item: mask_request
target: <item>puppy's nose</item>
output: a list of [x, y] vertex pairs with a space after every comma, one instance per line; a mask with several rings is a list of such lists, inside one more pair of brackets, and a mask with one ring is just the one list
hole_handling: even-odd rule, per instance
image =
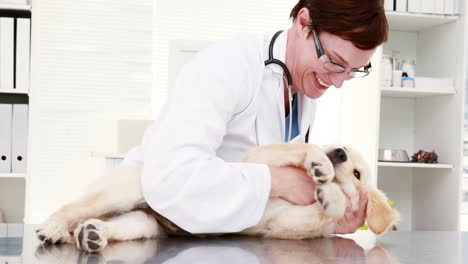
[[341, 148], [337, 148], [329, 153], [327, 155], [333, 164], [336, 165], [347, 161], [347, 155], [345, 151]]

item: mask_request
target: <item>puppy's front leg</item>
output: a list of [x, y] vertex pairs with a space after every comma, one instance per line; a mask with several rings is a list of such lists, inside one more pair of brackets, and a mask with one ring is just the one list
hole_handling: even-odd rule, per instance
[[334, 220], [337, 220], [343, 216], [346, 209], [347, 201], [346, 203], [346, 198], [340, 187], [334, 182], [331, 182], [326, 184], [318, 185], [316, 191], [316, 198], [322, 206], [324, 214], [330, 217]]
[[335, 174], [332, 162], [330, 160], [324, 151], [319, 146], [311, 144], [273, 144], [265, 146], [258, 147], [247, 153], [245, 162], [263, 163], [274, 166], [293, 166], [306, 169], [308, 173], [317, 183], [322, 184], [329, 182], [334, 178]]
[[93, 185], [94, 191], [85, 195], [79, 200], [64, 206], [49, 217], [45, 223], [39, 226], [36, 232], [39, 239], [43, 241], [43, 244], [51, 244], [65, 242], [73, 242], [70, 233], [76, 225], [90, 218], [96, 218], [103, 215], [117, 211], [125, 212], [131, 210], [144, 202], [140, 184], [140, 167], [120, 167], [111, 171], [109, 175], [99, 179]]

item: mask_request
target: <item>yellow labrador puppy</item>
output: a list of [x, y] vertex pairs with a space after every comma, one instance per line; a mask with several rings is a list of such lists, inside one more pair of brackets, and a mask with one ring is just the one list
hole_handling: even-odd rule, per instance
[[[260, 235], [266, 237], [290, 239], [301, 239], [332, 235], [336, 221], [343, 216], [347, 205], [346, 196], [351, 200], [353, 210], [357, 210], [359, 198], [358, 190], [362, 187], [368, 188], [367, 222], [371, 230], [377, 234], [382, 234], [398, 221], [399, 213], [388, 206], [386, 197], [382, 192], [370, 186], [371, 176], [366, 163], [358, 152], [346, 146], [327, 146], [323, 148], [310, 144], [276, 144], [256, 148], [248, 153], [245, 161], [280, 166], [291, 165], [304, 168], [317, 184], [316, 195], [318, 202], [307, 206], [297, 206], [278, 198], [270, 198], [261, 221], [255, 226], [240, 232], [249, 235]], [[189, 234], [148, 207], [143, 198], [140, 183], [140, 167], [122, 166], [112, 170], [93, 184], [94, 189], [75, 202], [66, 205], [50, 216], [44, 224], [40, 225], [36, 232], [39, 238], [44, 244], [67, 243], [75, 243], [79, 249], [90, 252], [99, 251], [106, 247], [108, 241], [119, 241], [164, 236], [168, 234]]]

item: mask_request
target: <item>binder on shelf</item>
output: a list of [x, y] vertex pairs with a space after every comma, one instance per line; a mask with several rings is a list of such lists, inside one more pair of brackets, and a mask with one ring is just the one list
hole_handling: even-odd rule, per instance
[[30, 18], [17, 18], [17, 22], [16, 51], [16, 81], [15, 86], [16, 90], [27, 91], [29, 90], [30, 70]]
[[392, 0], [384, 0], [384, 9], [390, 11], [394, 11], [394, 1]]
[[437, 14], [444, 14], [444, 7], [445, 1], [443, 0], [435, 0], [435, 4], [434, 13]]
[[14, 104], [13, 107], [12, 132], [12, 149], [11, 153], [12, 159], [12, 173], [25, 173], [27, 165], [27, 153], [28, 119], [28, 104]]
[[461, 1], [463, 0], [452, 0], [454, 3], [454, 9], [453, 13], [454, 15], [459, 14], [460, 14], [460, 8], [462, 8], [462, 6], [463, 6]]
[[444, 13], [447, 14], [451, 15], [455, 14], [455, 0], [445, 0], [444, 3]]
[[14, 18], [8, 17], [0, 17], [0, 89], [14, 89]]
[[418, 13], [421, 12], [421, 1], [423, 0], [408, 0], [408, 12], [414, 13]]
[[421, 8], [420, 12], [423, 13], [431, 14], [435, 12], [435, 4], [436, 0], [422, 0], [421, 3]]
[[407, 12], [407, 0], [396, 0], [396, 5], [395, 10], [398, 12]]
[[0, 119], [3, 122], [0, 122], [0, 173], [11, 173], [11, 152], [12, 144], [11, 146], [12, 138], [12, 110], [13, 108], [11, 104], [0, 104]]

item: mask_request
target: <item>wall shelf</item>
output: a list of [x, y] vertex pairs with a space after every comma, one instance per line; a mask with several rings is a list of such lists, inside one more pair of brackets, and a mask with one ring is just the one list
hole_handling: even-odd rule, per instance
[[26, 176], [26, 174], [22, 173], [0, 173], [0, 178], [25, 178]]
[[24, 90], [8, 89], [0, 89], [0, 94], [27, 94], [25, 95], [29, 94], [29, 91]]
[[115, 159], [124, 159], [126, 155], [126, 153], [116, 153], [98, 152], [91, 152], [91, 156], [94, 157], [112, 158]]
[[413, 163], [393, 162], [380, 162], [379, 160], [378, 165], [380, 167], [391, 167], [410, 168], [425, 168], [444, 169], [453, 169], [453, 165], [451, 164], [431, 164], [417, 163]]
[[390, 30], [396, 31], [417, 32], [430, 28], [431, 28], [448, 23], [453, 22], [458, 20], [459, 16], [457, 15], [428, 14], [412, 13], [404, 12], [386, 11], [386, 15], [389, 23]]
[[456, 90], [452, 88], [432, 90], [430, 89], [411, 88], [389, 87], [383, 87], [385, 88], [381, 88], [381, 95], [385, 97], [392, 97], [415, 98], [422, 97], [435, 96], [452, 95], [456, 94]]
[[4, 3], [0, 3], [0, 10], [16, 10], [27, 11], [31, 10], [31, 5], [13, 4]]

